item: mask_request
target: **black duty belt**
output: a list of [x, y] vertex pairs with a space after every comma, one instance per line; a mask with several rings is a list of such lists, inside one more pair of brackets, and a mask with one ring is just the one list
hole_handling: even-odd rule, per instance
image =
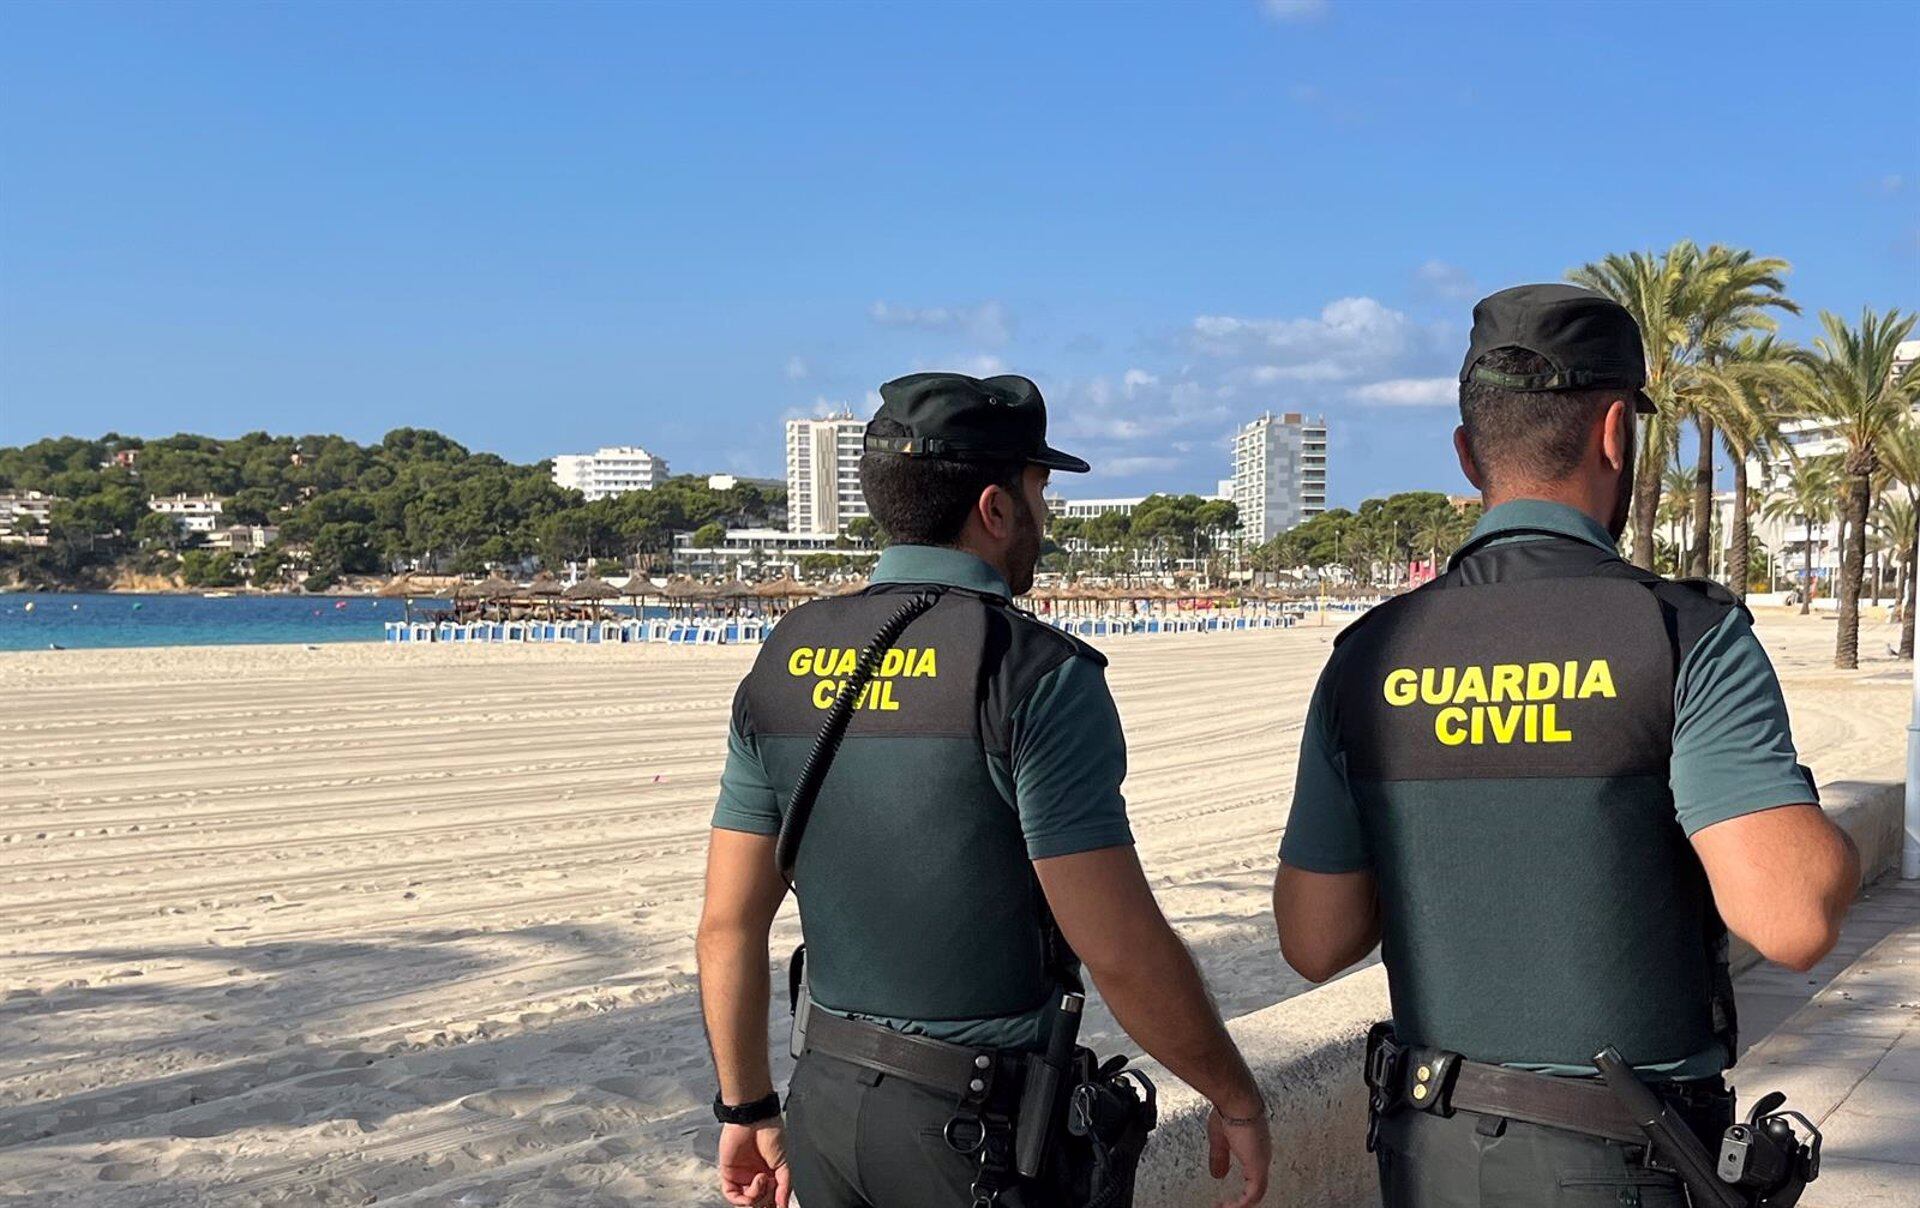
[[[1593, 1079], [1552, 1076], [1467, 1060], [1454, 1052], [1399, 1044], [1383, 1024], [1369, 1037], [1366, 1072], [1373, 1122], [1397, 1110], [1412, 1109], [1446, 1117], [1460, 1110], [1576, 1132], [1635, 1145], [1647, 1144], [1647, 1135], [1605, 1084]], [[1726, 1098], [1727, 1093], [1717, 1079], [1667, 1085], [1660, 1091], [1687, 1115], [1694, 1109], [1709, 1110], [1712, 1100]], [[1375, 1130], [1370, 1124], [1369, 1149]]]
[[900, 1032], [880, 1025], [851, 1019], [816, 1009], [809, 1013], [804, 1051], [819, 1053], [969, 1100], [982, 1100], [992, 1091], [1000, 1063], [996, 1049], [965, 1046]]

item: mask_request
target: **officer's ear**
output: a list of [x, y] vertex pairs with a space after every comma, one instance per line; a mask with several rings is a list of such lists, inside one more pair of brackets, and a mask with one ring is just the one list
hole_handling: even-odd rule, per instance
[[1462, 472], [1475, 489], [1484, 493], [1486, 489], [1484, 478], [1472, 456], [1464, 425], [1456, 427], [1454, 434], [1454, 444]]
[[975, 514], [986, 534], [996, 540], [1005, 540], [1013, 531], [1017, 514], [1015, 500], [1004, 487], [996, 483], [984, 488], [976, 501]]
[[1616, 472], [1625, 472], [1631, 464], [1636, 418], [1636, 414], [1631, 404], [1625, 400], [1615, 399], [1609, 404], [1603, 420], [1601, 439], [1601, 453], [1608, 466]]

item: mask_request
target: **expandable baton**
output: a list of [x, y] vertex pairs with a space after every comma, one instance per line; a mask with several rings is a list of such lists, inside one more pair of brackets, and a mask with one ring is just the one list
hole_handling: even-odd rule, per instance
[[1034, 1178], [1041, 1173], [1060, 1107], [1060, 1090], [1074, 1055], [1085, 999], [1082, 993], [1068, 992], [1062, 995], [1050, 1021], [1046, 1050], [1038, 1059], [1028, 1059], [1016, 1124], [1015, 1166], [1021, 1177]]
[[1749, 1202], [1717, 1177], [1715, 1162], [1698, 1138], [1672, 1108], [1643, 1083], [1614, 1047], [1606, 1046], [1592, 1060], [1608, 1087], [1647, 1137], [1654, 1153], [1674, 1167], [1698, 1208], [1748, 1208]]

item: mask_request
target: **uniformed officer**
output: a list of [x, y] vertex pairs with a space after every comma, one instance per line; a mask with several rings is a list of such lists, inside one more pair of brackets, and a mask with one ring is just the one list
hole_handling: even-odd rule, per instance
[[[911, 1208], [998, 1204], [1046, 1208], [1065, 1202], [1032, 1183], [986, 1168], [979, 1120], [1004, 1122], [1018, 1100], [1019, 1056], [1043, 1046], [1082, 961], [1116, 1018], [1140, 1046], [1213, 1102], [1211, 1171], [1224, 1178], [1231, 1158], [1245, 1176], [1239, 1206], [1262, 1199], [1271, 1161], [1266, 1108], [1189, 955], [1158, 909], [1135, 855], [1122, 796], [1125, 744], [1098, 652], [1011, 605], [1030, 586], [1042, 542], [1049, 471], [1085, 472], [1088, 463], [1047, 446], [1041, 392], [1025, 377], [920, 373], [887, 383], [867, 434], [860, 479], [871, 514], [891, 538], [864, 592], [799, 607], [777, 626], [737, 694], [710, 844], [707, 893], [698, 939], [702, 1000], [718, 1078], [720, 1184], [729, 1203], [785, 1202], [791, 1187], [808, 1208]], [[829, 712], [864, 649], [904, 622], [864, 687], [800, 834], [795, 869], [812, 1009], [782, 1121], [768, 1063], [769, 927], [788, 887], [776, 865], [776, 836]]]
[[1486, 503], [1484, 516], [1438, 580], [1374, 608], [1339, 635], [1310, 706], [1274, 899], [1283, 955], [1305, 977], [1324, 981], [1382, 945], [1394, 1018], [1371, 1042], [1367, 1069], [1384, 1201], [1391, 1206], [1681, 1204], [1674, 1176], [1644, 1167], [1644, 1137], [1593, 1076], [1592, 1056], [1613, 1044], [1715, 1150], [1732, 1108], [1720, 1076], [1737, 1051], [1725, 943], [1728, 928], [1773, 960], [1803, 970], [1829, 951], [1860, 876], [1851, 840], [1821, 813], [1810, 774], [1797, 762], [1781, 690], [1744, 608], [1715, 583], [1665, 580], [1617, 557], [1632, 486], [1636, 411], [1650, 411], [1639, 332], [1627, 311], [1598, 293], [1552, 284], [1514, 287], [1479, 302], [1460, 381], [1459, 463]]

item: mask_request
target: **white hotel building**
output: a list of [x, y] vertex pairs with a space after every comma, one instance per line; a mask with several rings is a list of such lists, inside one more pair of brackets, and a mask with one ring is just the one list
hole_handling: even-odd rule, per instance
[[1267, 414], [1243, 427], [1235, 438], [1232, 498], [1238, 510], [1242, 537], [1248, 548], [1255, 547], [1325, 511], [1327, 430], [1324, 418], [1309, 420], [1299, 413]]
[[786, 470], [789, 528], [796, 534], [840, 534], [852, 519], [870, 515], [859, 482], [859, 464], [864, 448], [865, 422], [847, 411], [820, 419], [792, 419], [786, 423]]
[[652, 454], [640, 446], [604, 447], [591, 454], [557, 456], [553, 458], [553, 479], [560, 487], [582, 491], [588, 501], [614, 496], [635, 490], [650, 490], [659, 485], [668, 477], [668, 465], [665, 459]]

